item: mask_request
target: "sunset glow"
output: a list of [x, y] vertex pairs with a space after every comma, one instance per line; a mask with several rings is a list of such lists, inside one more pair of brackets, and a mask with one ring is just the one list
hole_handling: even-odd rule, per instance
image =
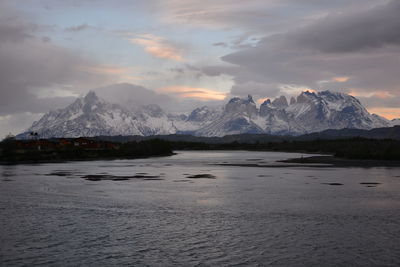
[[343, 77], [336, 77], [332, 78], [333, 81], [343, 83], [343, 82], [347, 82], [350, 78], [350, 77], [341, 76]]
[[383, 108], [369, 108], [368, 111], [372, 113], [377, 114], [391, 120], [392, 119], [400, 118], [400, 108], [387, 108], [381, 107]]
[[181, 53], [177, 47], [173, 45], [163, 38], [161, 37], [149, 34], [141, 35], [137, 37], [133, 38], [126, 38], [131, 42], [143, 46], [146, 52], [154, 56], [155, 57], [167, 59], [176, 61], [180, 62], [185, 60], [184, 59]]
[[171, 86], [169, 87], [164, 87], [157, 90], [160, 92], [176, 95], [177, 97], [182, 98], [192, 98], [202, 100], [222, 100], [226, 98], [226, 93], [204, 88], [200, 88], [183, 86]]

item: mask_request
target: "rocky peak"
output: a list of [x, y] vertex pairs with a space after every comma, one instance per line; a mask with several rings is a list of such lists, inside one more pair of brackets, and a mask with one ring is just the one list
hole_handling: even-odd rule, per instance
[[99, 99], [95, 92], [93, 91], [89, 91], [83, 99], [85, 103], [94, 103], [98, 101], [99, 101]]
[[318, 97], [314, 92], [304, 91], [297, 97], [297, 103], [311, 103], [318, 99]]
[[275, 99], [272, 103], [275, 107], [280, 108], [282, 109], [287, 107], [288, 106], [288, 102], [285, 96], [280, 96], [280, 97]]
[[89, 91], [87, 95], [83, 98], [83, 112], [86, 113], [91, 113], [95, 110], [100, 109], [103, 103], [106, 103], [99, 98], [98, 97], [94, 91]]
[[214, 111], [209, 109], [207, 106], [203, 106], [195, 109], [190, 113], [187, 119], [187, 121], [200, 122], [205, 120], [214, 113]]
[[247, 99], [243, 99], [238, 97], [232, 98], [226, 105], [224, 110], [224, 114], [232, 114], [230, 115], [236, 114], [240, 114], [245, 115], [249, 117], [257, 115], [257, 108], [255, 103], [251, 95], [248, 95]]
[[158, 118], [163, 116], [164, 115], [165, 115], [164, 111], [161, 108], [161, 107], [155, 104], [151, 104], [153, 105], [147, 105], [143, 107], [144, 112], [151, 116], [152, 117], [156, 117]]
[[272, 100], [268, 99], [266, 100], [262, 103], [260, 107], [262, 106], [266, 106], [271, 104], [271, 101]]

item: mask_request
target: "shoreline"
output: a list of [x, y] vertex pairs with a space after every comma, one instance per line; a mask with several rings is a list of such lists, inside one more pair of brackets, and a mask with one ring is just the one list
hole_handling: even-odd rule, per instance
[[[309, 164], [307, 165], [314, 164], [328, 164], [332, 167], [366, 167], [364, 168], [373, 167], [400, 167], [400, 161], [394, 160], [384, 160], [356, 159], [352, 159], [338, 158], [331, 155], [325, 156], [313, 156], [301, 158], [295, 158], [277, 161], [279, 162], [286, 163]], [[311, 165], [317, 167], [326, 167], [319, 165]]]
[[[364, 168], [381, 167], [400, 167], [400, 161], [392, 160], [370, 160], [338, 158], [331, 155], [321, 155], [317, 156], [311, 156], [299, 158], [290, 158], [276, 161], [277, 164], [268, 164], [246, 163], [240, 164], [230, 163], [214, 164], [220, 166], [245, 167], [276, 168], [308, 167], [328, 168], [331, 167], [360, 167]], [[141, 159], [172, 156], [178, 154], [175, 152], [170, 153], [146, 156], [118, 157], [94, 157], [82, 158], [52, 159], [54, 160], [46, 159], [38, 159], [14, 161], [7, 161], [1, 160], [0, 165], [36, 164], [57, 163], [63, 163], [79, 161], [92, 161], [115, 160], [120, 160]], [[299, 153], [297, 150], [296, 152], [290, 151], [283, 151], [290, 153]], [[279, 151], [263, 151], [266, 152], [281, 152]], [[242, 150], [245, 151], [255, 151], [253, 150]], [[221, 152], [225, 150], [217, 150]], [[216, 151], [215, 149], [210, 151]]]
[[172, 156], [177, 154], [173, 152], [171, 153], [145, 156], [121, 157], [103, 157], [89, 158], [91, 157], [85, 158], [66, 159], [42, 160], [33, 160], [9, 161], [0, 161], [0, 166], [3, 165], [10, 165], [29, 164], [37, 164], [58, 163], [64, 163], [80, 161], [88, 161], [117, 160], [122, 160], [141, 159], [152, 158], [163, 157], [167, 157]]

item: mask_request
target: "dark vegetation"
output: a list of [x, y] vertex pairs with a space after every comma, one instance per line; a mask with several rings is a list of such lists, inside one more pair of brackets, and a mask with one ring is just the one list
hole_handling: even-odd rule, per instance
[[267, 151], [305, 152], [312, 153], [333, 154], [335, 157], [351, 159], [363, 159], [386, 160], [400, 160], [400, 141], [397, 140], [385, 139], [349, 138], [351, 139], [323, 140], [319, 139], [310, 141], [292, 141], [270, 142], [262, 143], [258, 142], [254, 143], [241, 143], [237, 142], [218, 144], [212, 144], [192, 142], [171, 142], [173, 149], [181, 150], [185, 149], [196, 150], [244, 150]]
[[[385, 139], [400, 140], [400, 126], [393, 126], [395, 127], [377, 128], [369, 130], [353, 129], [325, 130], [325, 131], [297, 136], [261, 134], [243, 134], [229, 135], [221, 137], [205, 137], [182, 134], [161, 135], [155, 137], [157, 138], [168, 141], [175, 142], [185, 142], [208, 143], [220, 144], [221, 143], [231, 143], [236, 141], [240, 143], [257, 143], [255, 142], [264, 143], [271, 142], [294, 141], [311, 141], [319, 139], [324, 140], [350, 139], [352, 138], [359, 137], [369, 139]], [[94, 139], [115, 142], [120, 142], [139, 141], [152, 139], [156, 136], [98, 136]]]
[[85, 138], [78, 138], [74, 139], [24, 140], [6, 139], [0, 143], [0, 162], [4, 163], [35, 162], [53, 162], [69, 160], [127, 159], [140, 158], [154, 156], [159, 156], [172, 155], [172, 148], [169, 142], [158, 139], [146, 140], [138, 142], [134, 141], [125, 143], [116, 143], [90, 140]]
[[[167, 155], [171, 155], [173, 150], [243, 150], [266, 151], [277, 151], [330, 154], [337, 158], [364, 160], [383, 160], [400, 161], [400, 140], [386, 139], [372, 139], [356, 137], [355, 138], [302, 140], [290, 140], [262, 142], [258, 141], [254, 142], [244, 142], [234, 141], [229, 143], [201, 142], [172, 140], [150, 139], [139, 141], [132, 141], [120, 143], [99, 140], [99, 138], [58, 139], [42, 140], [6, 140], [0, 143], [1, 152], [0, 157], [0, 162], [46, 162], [68, 160], [109, 159], [124, 158], [135, 158]], [[50, 145], [49, 142], [55, 143], [57, 145]]]

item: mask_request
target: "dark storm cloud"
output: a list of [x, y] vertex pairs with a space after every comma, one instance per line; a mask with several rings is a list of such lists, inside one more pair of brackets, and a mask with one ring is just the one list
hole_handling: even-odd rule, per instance
[[[261, 32], [281, 30], [288, 27], [292, 27], [294, 23], [298, 23], [307, 21], [309, 16], [318, 15], [325, 12], [339, 11], [351, 9], [356, 9], [362, 6], [367, 6], [372, 3], [376, 3], [376, 0], [279, 0], [254, 0], [250, 1], [236, 0], [205, 0], [201, 1], [195, 0], [172, 0], [168, 1], [160, 0], [150, 0], [145, 2], [148, 7], [157, 9], [163, 11], [161, 17], [168, 22], [186, 23], [197, 26], [201, 26], [213, 28], [234, 29], [239, 29], [252, 32]], [[385, 0], [380, 1], [385, 3]]]
[[[210, 66], [202, 68], [203, 73], [210, 76], [225, 74], [232, 75], [236, 84], [232, 89], [232, 94], [239, 94], [239, 90], [247, 90], [254, 91], [249, 85], [248, 89], [244, 85], [254, 83], [258, 84], [256, 91], [260, 93], [265, 90], [265, 95], [276, 94], [275, 89], [270, 86], [288, 85], [299, 88], [326, 89], [348, 92], [360, 90], [364, 92], [387, 91], [398, 96], [400, 81], [400, 63], [399, 59], [400, 51], [400, 15], [400, 1], [392, 1], [383, 4], [357, 11], [351, 10], [347, 12], [335, 13], [316, 19], [312, 22], [284, 33], [271, 35], [262, 39], [253, 47], [240, 50], [222, 57], [223, 61], [233, 64], [236, 67], [218, 66]], [[384, 107], [386, 99], [374, 100], [374, 104], [378, 100]], [[265, 89], [261, 85], [265, 83]]]
[[101, 75], [81, 71], [80, 68], [94, 65], [95, 63], [63, 48], [52, 44], [48, 38], [36, 37], [35, 33], [40, 26], [25, 22], [17, 17], [11, 19], [5, 20], [1, 17], [0, 32], [0, 79], [1, 83], [0, 92], [0, 115], [9, 114], [16, 112], [44, 112], [50, 109], [65, 105], [71, 101], [71, 97], [56, 96], [58, 95], [46, 96], [46, 90], [50, 89], [56, 90], [65, 85], [71, 86], [75, 86], [75, 93], [81, 89], [88, 89], [83, 87], [90, 87], [95, 85], [100, 81], [106, 81], [108, 77]]
[[376, 48], [388, 45], [400, 45], [400, 1], [396, 0], [389, 3], [364, 10], [340, 14], [333, 14], [322, 19], [310, 26], [298, 31], [291, 36], [290, 40], [293, 39], [298, 45], [302, 45], [314, 48], [324, 52], [352, 52], [367, 48]]
[[[52, 44], [38, 39], [31, 39], [23, 42], [15, 43], [2, 43], [0, 46], [0, 78], [1, 82], [0, 99], [0, 114], [6, 114], [12, 112], [21, 112], [25, 111], [34, 112], [40, 112], [47, 111], [49, 107], [45, 101], [39, 100], [40, 90], [51, 88], [57, 89], [59, 84], [76, 85], [89, 85], [94, 84], [98, 79], [102, 80], [104, 78], [94, 74], [89, 74], [79, 71], [79, 66], [86, 66], [91, 63], [78, 56]], [[46, 102], [53, 105], [53, 100]], [[41, 95], [40, 98], [45, 98], [45, 95]]]

